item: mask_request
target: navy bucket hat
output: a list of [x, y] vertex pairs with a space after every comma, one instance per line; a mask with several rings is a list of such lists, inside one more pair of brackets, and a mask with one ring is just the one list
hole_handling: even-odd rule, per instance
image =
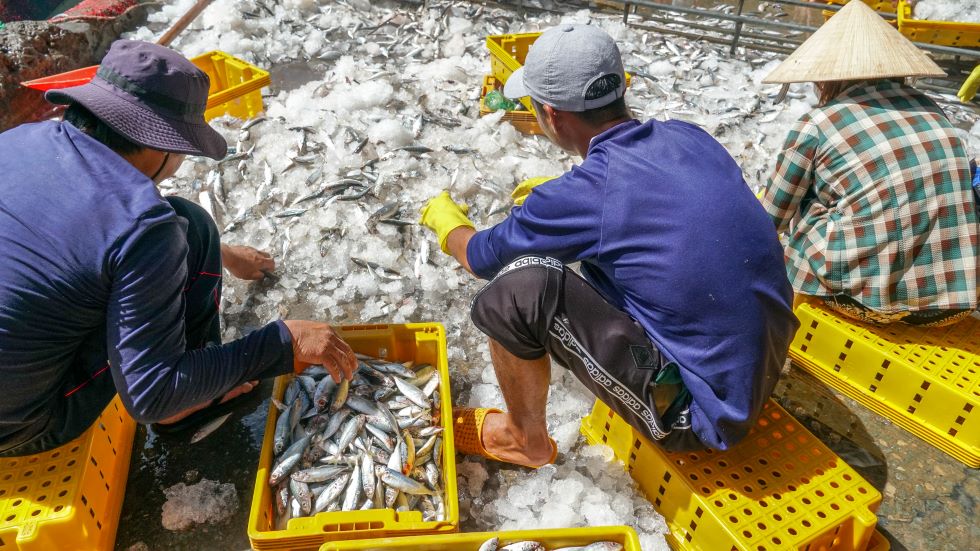
[[141, 41], [119, 40], [112, 44], [93, 79], [85, 85], [45, 92], [45, 97], [49, 102], [57, 104], [79, 103], [114, 130], [135, 143], [155, 150], [221, 159], [227, 155], [227, 143], [219, 133], [210, 127], [204, 119], [210, 83], [208, 76], [187, 59], [169, 48]]

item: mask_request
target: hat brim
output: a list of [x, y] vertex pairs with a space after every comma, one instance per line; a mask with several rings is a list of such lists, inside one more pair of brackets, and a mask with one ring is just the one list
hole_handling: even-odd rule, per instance
[[512, 73], [504, 85], [503, 94], [506, 98], [514, 100], [529, 96], [531, 96], [524, 82], [524, 75], [525, 67], [522, 66]]
[[227, 141], [202, 119], [200, 123], [186, 121], [164, 116], [142, 106], [130, 99], [122, 92], [116, 92], [108, 86], [100, 86], [98, 79], [84, 85], [45, 92], [46, 101], [57, 104], [79, 103], [117, 132], [137, 144], [160, 151], [203, 156], [218, 160], [227, 156]]

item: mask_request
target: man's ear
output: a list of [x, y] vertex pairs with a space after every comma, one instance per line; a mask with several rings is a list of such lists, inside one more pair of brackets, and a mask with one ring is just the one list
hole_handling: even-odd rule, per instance
[[547, 104], [542, 104], [542, 108], [545, 115], [548, 121], [550, 127], [557, 130], [559, 126], [559, 122], [560, 118], [556, 110], [551, 106]]

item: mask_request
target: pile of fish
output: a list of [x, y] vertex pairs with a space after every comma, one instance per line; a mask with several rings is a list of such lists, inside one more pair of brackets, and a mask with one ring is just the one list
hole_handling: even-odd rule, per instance
[[479, 551], [621, 551], [624, 547], [620, 544], [615, 542], [605, 541], [596, 542], [581, 546], [554, 548], [550, 549], [542, 543], [531, 540], [516, 542], [501, 546], [498, 537], [493, 537], [485, 542], [480, 546]]
[[398, 511], [418, 510], [426, 522], [445, 520], [444, 494], [442, 487], [442, 429], [433, 413], [434, 405], [439, 403], [440, 374], [432, 365], [394, 362], [358, 355], [358, 368], [351, 380], [345, 379], [338, 384], [321, 366], [313, 366], [289, 382], [281, 401], [274, 402], [280, 412], [276, 424], [273, 442], [275, 458], [269, 480], [277, 511], [277, 525], [281, 530], [290, 519], [324, 512], [392, 508]]

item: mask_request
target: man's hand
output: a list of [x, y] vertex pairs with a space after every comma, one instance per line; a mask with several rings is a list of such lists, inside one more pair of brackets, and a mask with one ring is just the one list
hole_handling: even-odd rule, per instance
[[421, 210], [421, 218], [420, 223], [436, 233], [441, 249], [444, 253], [451, 254], [447, 247], [447, 240], [450, 233], [455, 229], [463, 226], [474, 229], [474, 225], [467, 217], [468, 205], [455, 203], [446, 190], [428, 201]]
[[511, 194], [515, 206], [519, 206], [523, 204], [527, 197], [532, 191], [534, 187], [556, 178], [552, 176], [546, 176], [544, 177], [535, 177], [527, 179], [517, 185]]
[[237, 278], [247, 280], [259, 280], [275, 270], [275, 260], [267, 253], [247, 246], [221, 245], [222, 261], [224, 268]]
[[353, 379], [353, 373], [357, 366], [357, 361], [350, 346], [336, 334], [329, 324], [320, 322], [297, 320], [283, 320], [291, 334], [293, 343], [294, 367], [294, 372], [298, 374], [311, 365], [322, 365], [328, 370], [335, 381], [339, 383], [343, 379]]

